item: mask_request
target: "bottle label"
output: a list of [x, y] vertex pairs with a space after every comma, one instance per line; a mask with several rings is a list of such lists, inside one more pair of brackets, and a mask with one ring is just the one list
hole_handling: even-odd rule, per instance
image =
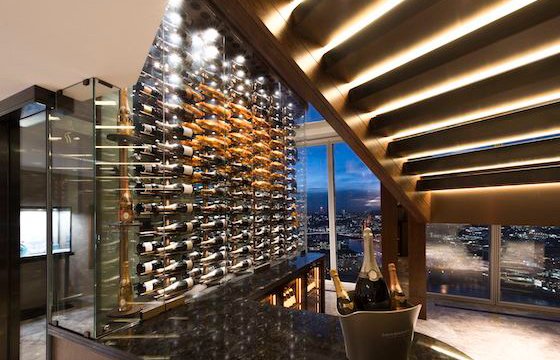
[[192, 138], [193, 134], [193, 130], [191, 128], [183, 127], [183, 136], [185, 137]]
[[146, 242], [148, 243], [144, 243], [144, 248], [146, 252], [150, 252], [153, 251], [153, 244], [150, 242]]
[[193, 167], [191, 166], [184, 165], [183, 168], [183, 173], [186, 175], [191, 176], [193, 173]]
[[153, 282], [151, 281], [144, 283], [144, 285], [146, 292], [149, 292], [153, 290], [154, 286], [153, 287]]
[[151, 272], [153, 268], [152, 263], [146, 263], [144, 264], [145, 272]]
[[188, 288], [190, 288], [194, 286], [194, 280], [190, 277], [186, 279], [186, 283]]
[[183, 146], [183, 155], [190, 157], [192, 157], [193, 153], [193, 148], [189, 146]]
[[[190, 184], [182, 184], [183, 188], [183, 193], [185, 194], [189, 194], [189, 195], [193, 193], [193, 186]], [[192, 208], [192, 205], [191, 206]]]
[[191, 203], [187, 204], [186, 205], [186, 212], [190, 214], [193, 212], [193, 204], [189, 204]]

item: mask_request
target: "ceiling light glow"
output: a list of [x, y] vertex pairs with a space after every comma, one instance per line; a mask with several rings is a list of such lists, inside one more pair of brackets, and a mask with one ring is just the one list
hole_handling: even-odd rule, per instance
[[353, 88], [378, 77], [403, 65], [419, 57], [424, 55], [468, 34], [518, 10], [536, 1], [537, 0], [519, 0], [504, 2], [481, 14], [479, 13], [455, 26], [435, 35], [423, 42], [419, 43], [412, 47], [401, 52], [394, 56], [374, 65], [365, 71], [358, 75], [348, 84], [349, 88]]

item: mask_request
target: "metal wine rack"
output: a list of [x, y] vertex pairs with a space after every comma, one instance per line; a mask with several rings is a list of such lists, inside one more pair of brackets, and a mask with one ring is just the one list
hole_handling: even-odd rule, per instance
[[295, 169], [297, 151], [295, 146], [296, 108], [292, 94], [260, 65], [256, 66], [252, 52], [250, 64], [246, 57], [246, 49], [231, 51], [231, 32], [223, 26], [213, 26], [190, 14], [186, 3], [170, 2], [138, 81], [132, 92], [133, 132], [117, 139], [133, 149], [129, 161], [133, 164], [129, 178], [129, 185], [133, 190], [134, 226], [139, 226], [136, 248], [138, 257], [134, 287], [139, 297], [166, 301], [188, 292], [222, 283], [241, 273], [246, 273], [302, 251], [299, 221]]

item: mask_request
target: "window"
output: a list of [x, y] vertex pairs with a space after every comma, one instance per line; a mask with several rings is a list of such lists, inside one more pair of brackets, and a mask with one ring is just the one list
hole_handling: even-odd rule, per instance
[[309, 251], [326, 253], [326, 270], [330, 269], [329, 244], [329, 226], [328, 203], [327, 153], [327, 145], [321, 145], [306, 147], [306, 169], [307, 203], [307, 242]]
[[560, 227], [546, 226], [501, 226], [500, 272], [501, 301], [544, 306], [560, 307]]
[[324, 121], [324, 119], [322, 115], [312, 106], [310, 105], [307, 112], [305, 122], [313, 122]]
[[365, 219], [371, 215], [374, 219], [373, 230], [375, 236], [374, 240], [378, 257], [378, 263], [381, 264], [381, 245], [380, 241], [381, 227], [380, 204], [380, 182], [367, 167], [350, 148], [346, 143], [338, 143], [333, 145], [334, 169], [334, 176], [336, 207], [336, 250], [337, 268], [342, 281], [355, 282], [362, 264], [363, 254], [362, 225]]
[[490, 226], [451, 224], [430, 224], [427, 228], [426, 256], [428, 276], [428, 291], [431, 292], [481, 298], [490, 298], [489, 260], [490, 256]]

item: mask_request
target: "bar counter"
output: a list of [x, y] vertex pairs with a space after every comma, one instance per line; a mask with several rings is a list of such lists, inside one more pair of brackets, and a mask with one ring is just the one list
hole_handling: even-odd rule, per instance
[[[275, 265], [264, 271], [231, 282], [165, 313], [94, 341], [74, 335], [69, 338], [65, 331], [49, 326], [49, 334], [83, 344], [100, 355], [120, 359], [326, 359], [345, 359], [344, 340], [337, 316], [300, 311], [260, 303], [257, 299], [263, 296], [272, 288], [303, 268], [323, 260], [323, 254], [310, 253], [304, 256]], [[471, 359], [466, 355], [443, 343], [416, 332], [411, 359]]]

